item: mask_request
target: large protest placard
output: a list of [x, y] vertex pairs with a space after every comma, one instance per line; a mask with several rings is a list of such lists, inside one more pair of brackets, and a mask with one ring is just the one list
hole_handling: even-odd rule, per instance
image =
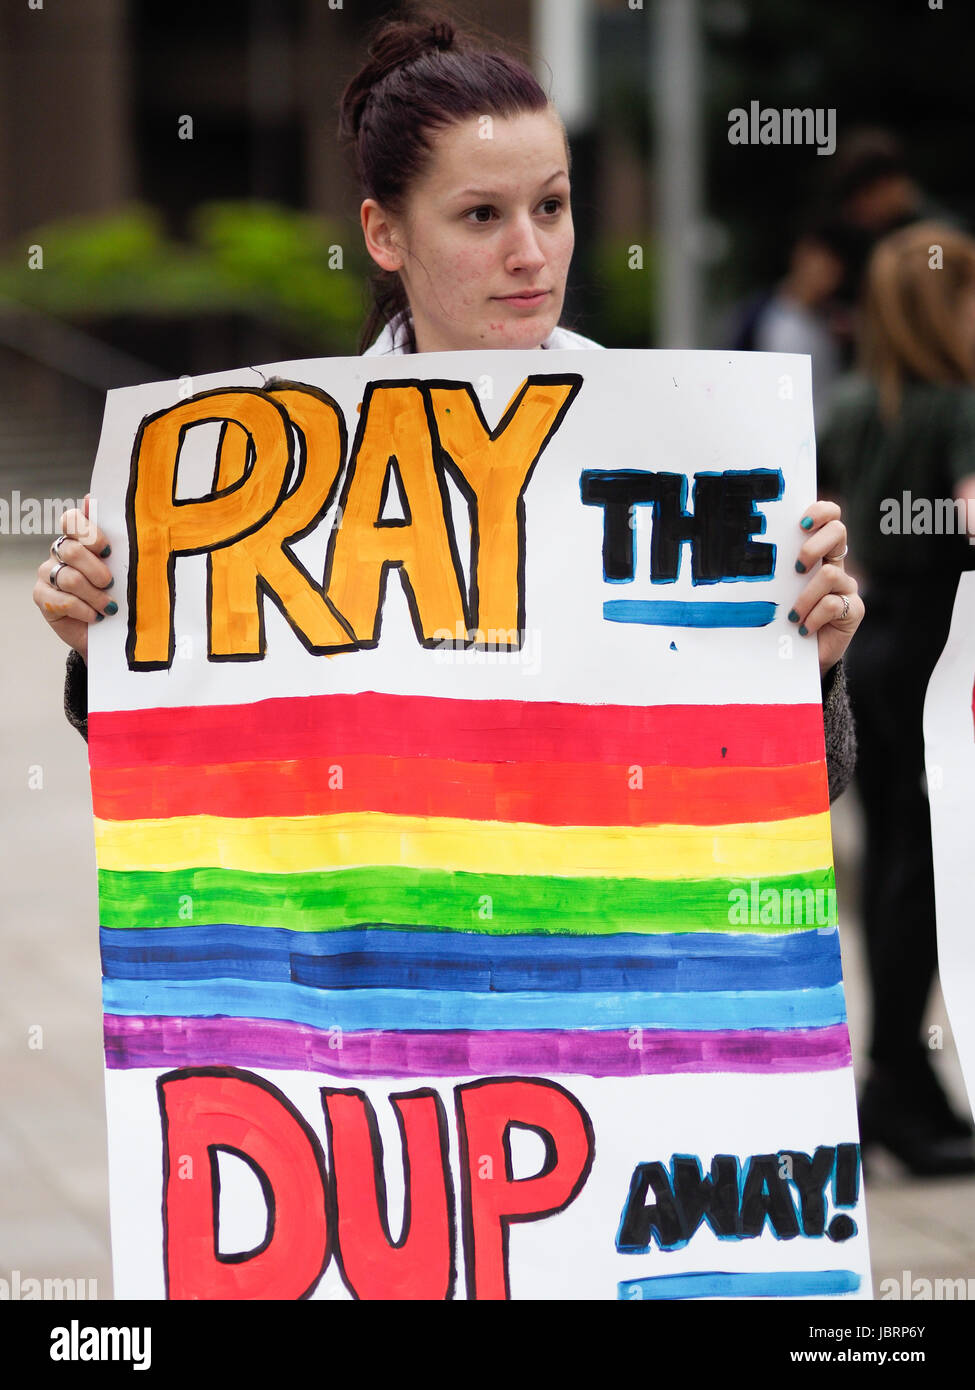
[[112, 1232], [117, 1296], [139, 1298], [595, 1299], [871, 1296], [856, 1113], [838, 943], [817, 649], [786, 618], [804, 579], [794, 571], [803, 511], [815, 495], [815, 453], [807, 357], [611, 350], [459, 353], [297, 362], [111, 392], [92, 485], [111, 545], [122, 611], [91, 633], [89, 734], [102, 933]]
[[975, 1093], [975, 1024], [970, 1003], [975, 994], [975, 949], [973, 945], [971, 871], [975, 834], [975, 572], [960, 575], [948, 640], [928, 685], [924, 708], [925, 761], [930, 811], [936, 900], [939, 976], [969, 1098]]

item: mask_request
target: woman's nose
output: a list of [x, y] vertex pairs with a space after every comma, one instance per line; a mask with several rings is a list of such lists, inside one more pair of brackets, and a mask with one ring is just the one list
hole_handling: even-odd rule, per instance
[[522, 219], [518, 219], [511, 231], [511, 241], [506, 258], [506, 265], [509, 270], [520, 268], [538, 269], [545, 264], [545, 256], [542, 250], [537, 230], [529, 216]]

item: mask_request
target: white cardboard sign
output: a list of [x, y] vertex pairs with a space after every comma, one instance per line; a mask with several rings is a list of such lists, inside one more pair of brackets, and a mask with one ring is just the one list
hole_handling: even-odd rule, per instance
[[801, 515], [816, 493], [808, 358], [754, 354], [612, 351], [461, 353], [289, 363], [111, 392], [92, 487], [112, 549], [121, 614], [92, 631], [89, 734], [100, 885], [113, 1243], [117, 1295], [140, 1298], [504, 1298], [871, 1297], [870, 1275], [836, 919], [817, 655], [786, 617], [805, 579], [794, 572]]

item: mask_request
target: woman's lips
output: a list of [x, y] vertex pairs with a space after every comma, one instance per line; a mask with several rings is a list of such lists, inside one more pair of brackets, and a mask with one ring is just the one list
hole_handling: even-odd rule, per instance
[[532, 307], [541, 303], [550, 292], [546, 290], [522, 294], [496, 297], [499, 301], [511, 304], [517, 307]]

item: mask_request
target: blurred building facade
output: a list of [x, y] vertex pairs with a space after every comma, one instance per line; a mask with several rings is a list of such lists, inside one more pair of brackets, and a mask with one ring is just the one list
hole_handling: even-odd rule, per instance
[[[134, 0], [93, 0], [71, 7], [26, 0], [0, 11], [0, 245], [13, 255], [33, 230], [139, 205], [161, 215], [169, 237], [184, 237], [195, 208], [218, 199], [253, 200], [321, 215], [340, 223], [352, 251], [361, 252], [357, 194], [348, 152], [339, 146], [337, 124], [340, 92], [364, 59], [369, 26], [397, 7], [387, 0]], [[539, 33], [562, 15], [579, 27], [590, 95], [581, 119], [571, 125], [577, 254], [566, 307], [571, 319], [589, 331], [604, 306], [595, 247], [615, 238], [621, 267], [629, 245], [648, 243], [644, 113], [647, 13], [612, 0], [443, 0], [434, 7], [497, 38], [536, 67], [543, 85], [558, 94], [558, 77], [538, 54]], [[196, 351], [190, 369], [211, 365], [213, 354], [274, 352], [276, 342], [235, 343], [218, 334], [203, 363]], [[99, 324], [96, 332], [135, 356], [136, 344], [125, 323]], [[180, 371], [171, 346], [149, 333], [159, 368]], [[635, 318], [637, 342], [648, 342], [649, 312]]]

